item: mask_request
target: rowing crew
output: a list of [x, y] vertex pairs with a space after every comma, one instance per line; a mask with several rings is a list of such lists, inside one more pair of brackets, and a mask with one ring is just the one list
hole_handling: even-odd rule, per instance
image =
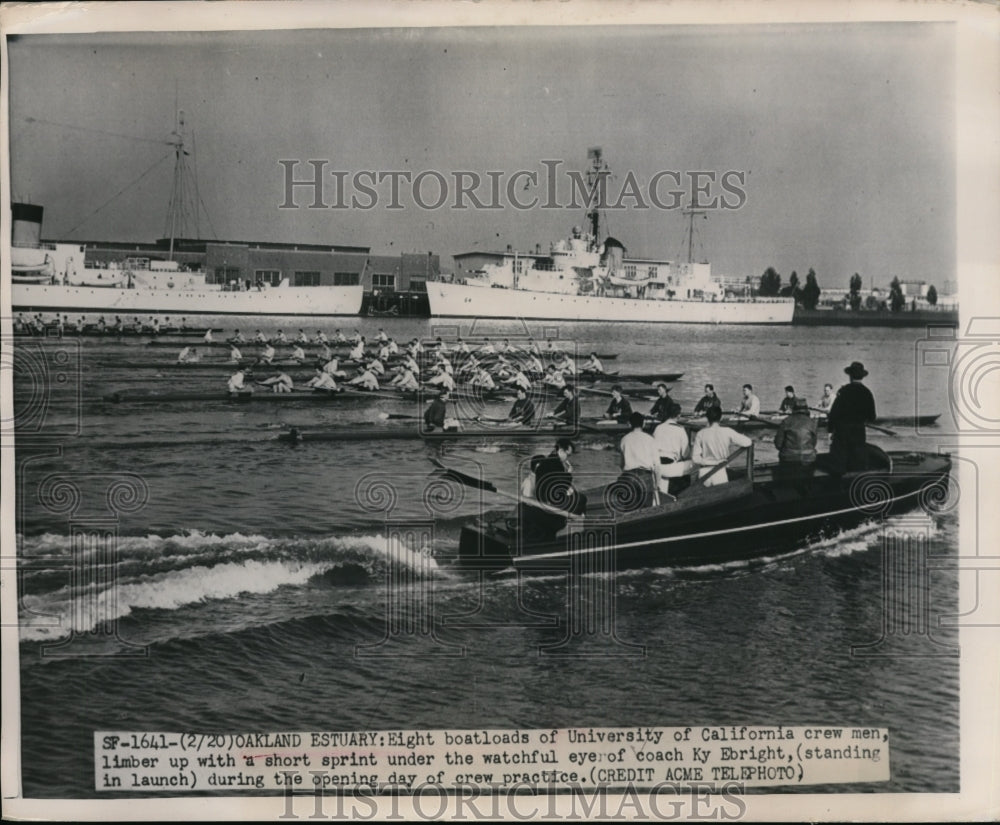
[[[759, 397], [755, 394], [753, 386], [748, 383], [742, 386], [742, 396], [739, 407], [736, 412], [742, 415], [753, 417], [760, 415], [761, 405]], [[705, 414], [709, 408], [715, 407], [722, 410], [723, 406], [721, 399], [717, 395], [713, 384], [709, 383], [704, 386], [704, 394], [694, 408], [694, 414]], [[779, 414], [790, 414], [795, 407], [796, 400], [800, 398], [792, 385], [787, 385], [784, 389], [785, 394], [780, 403], [778, 409]], [[822, 395], [815, 408], [817, 412], [826, 413], [831, 408], [835, 399], [832, 383], [825, 383]]]

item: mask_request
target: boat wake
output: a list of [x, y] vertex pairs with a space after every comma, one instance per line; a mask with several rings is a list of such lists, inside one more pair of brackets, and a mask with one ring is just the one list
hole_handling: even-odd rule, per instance
[[[221, 536], [194, 531], [172, 536], [121, 537], [112, 551], [92, 546], [78, 547], [75, 557], [72, 538], [48, 533], [37, 537], [19, 537], [21, 584], [19, 614], [21, 642], [51, 641], [100, 629], [105, 623], [133, 615], [136, 610], [176, 611], [190, 606], [262, 596], [289, 587], [353, 586], [385, 583], [389, 569], [404, 569], [412, 580], [446, 576], [426, 549], [375, 534], [309, 538], [274, 538], [236, 533]], [[83, 585], [71, 582], [83, 570], [87, 571]]]

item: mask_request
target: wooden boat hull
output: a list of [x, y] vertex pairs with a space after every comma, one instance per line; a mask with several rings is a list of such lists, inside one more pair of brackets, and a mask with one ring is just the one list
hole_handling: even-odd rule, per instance
[[464, 526], [455, 563], [460, 569], [485, 570], [512, 568], [537, 572], [573, 569], [584, 572], [671, 566], [695, 566], [765, 558], [791, 551], [872, 519], [901, 513], [922, 507], [932, 514], [948, 504], [948, 482], [951, 465], [949, 456], [913, 453], [890, 453], [891, 466], [838, 477], [819, 473], [806, 483], [776, 482], [768, 467], [755, 468], [755, 479], [734, 478], [729, 483], [682, 493], [675, 502], [664, 501], [660, 507], [623, 514], [599, 505], [591, 518], [557, 536], [555, 540], [538, 543], [524, 540], [518, 524], [508, 521]]

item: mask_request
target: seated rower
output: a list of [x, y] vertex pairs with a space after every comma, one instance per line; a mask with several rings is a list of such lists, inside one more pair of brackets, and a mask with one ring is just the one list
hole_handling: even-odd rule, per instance
[[335, 331], [333, 340], [338, 343], [347, 343], [347, 340], [340, 329], [335, 330]]
[[438, 430], [444, 431], [457, 429], [457, 420], [447, 416], [447, 403], [450, 397], [449, 390], [443, 389], [438, 397], [432, 401], [424, 412], [423, 421], [427, 432], [432, 432]]
[[542, 353], [537, 344], [532, 337], [529, 337], [527, 343], [526, 347], [526, 351], [529, 356], [533, 356], [540, 358]]
[[546, 385], [554, 387], [561, 390], [566, 387], [566, 382], [562, 372], [558, 371], [553, 365], [549, 365], [547, 368], [542, 380]]
[[248, 389], [245, 385], [245, 378], [246, 370], [241, 368], [229, 378], [227, 390], [230, 394], [237, 394]]
[[694, 409], [695, 414], [707, 415], [707, 411], [712, 408], [717, 408], [721, 414], [722, 402], [716, 394], [712, 384], [706, 384], [704, 389], [705, 395], [699, 400]]
[[296, 361], [300, 364], [306, 362], [306, 355], [301, 345], [296, 345], [293, 349], [291, 355], [291, 359]]
[[746, 416], [754, 417], [760, 415], [760, 399], [753, 393], [753, 388], [751, 384], [744, 384], [742, 388], [743, 397], [738, 412]]
[[630, 414], [628, 422], [632, 430], [620, 440], [620, 450], [622, 454], [622, 475], [615, 484], [626, 485], [627, 494], [618, 498], [626, 512], [650, 506], [658, 500], [659, 479], [661, 466], [659, 449], [654, 438], [643, 431], [645, 418], [641, 413], [636, 412]]
[[469, 383], [473, 386], [482, 388], [487, 391], [496, 389], [496, 384], [493, 378], [485, 368], [480, 367]]
[[200, 356], [196, 349], [191, 347], [184, 347], [180, 352], [177, 359], [177, 363], [194, 363], [200, 361]]
[[393, 339], [395, 338], [390, 338], [387, 343], [388, 351], [390, 355], [395, 355], [399, 353], [399, 348], [398, 343]]
[[791, 414], [794, 409], [796, 399], [794, 387], [790, 385], [785, 387], [785, 395], [780, 404], [778, 410], [779, 414]]
[[691, 449], [690, 440], [687, 430], [676, 422], [681, 410], [680, 405], [671, 401], [665, 410], [666, 419], [652, 432], [659, 451], [661, 467], [660, 472], [660, 491], [676, 495], [691, 484], [688, 474], [692, 468], [690, 460]]
[[616, 384], [611, 389], [612, 399], [604, 415], [605, 419], [615, 420], [620, 424], [624, 424], [629, 423], [633, 413], [630, 402], [622, 396], [622, 386]]
[[333, 377], [346, 378], [346, 373], [339, 369], [339, 360], [335, 357], [331, 357], [323, 366], [323, 372]]
[[268, 342], [258, 359], [258, 363], [267, 364], [271, 364], [274, 359], [275, 353], [274, 347]]
[[305, 333], [303, 329], [300, 329], [296, 337], [295, 342], [299, 344], [305, 344], [309, 343], [309, 338]]
[[253, 342], [256, 343], [262, 344], [266, 343], [268, 339], [264, 335], [260, 329], [257, 329], [253, 338]]
[[231, 342], [237, 344], [246, 343], [244, 338], [241, 333], [239, 329], [234, 330], [234, 335], [231, 339]]
[[321, 368], [316, 368], [314, 376], [306, 382], [306, 386], [315, 390], [338, 391], [338, 387], [332, 375], [323, 371]]
[[510, 354], [516, 352], [516, 348], [510, 342], [508, 338], [504, 338], [500, 344], [496, 348], [498, 354]]
[[365, 337], [359, 331], [355, 331], [349, 340], [352, 344], [356, 345], [365, 341]]
[[458, 371], [459, 376], [466, 374], [475, 375], [480, 368], [479, 362], [474, 355], [470, 355], [466, 361], [459, 366]]
[[438, 356], [446, 356], [450, 351], [447, 345], [443, 340], [441, 336], [435, 338], [435, 343], [437, 350]]
[[[720, 407], [709, 406], [706, 413], [708, 425], [696, 433], [692, 449], [692, 461], [699, 466], [699, 478], [709, 474], [715, 466], [724, 461], [738, 448], [751, 446], [752, 440], [730, 428], [720, 426], [722, 412]], [[728, 475], [725, 467], [716, 472], [705, 482], [705, 486], [713, 486], [728, 482]]]
[[489, 338], [484, 338], [484, 343], [479, 347], [478, 352], [482, 355], [491, 355], [496, 354], [496, 350], [492, 344]]
[[414, 338], [411, 342], [409, 348], [411, 356], [415, 358], [424, 353], [424, 348], [420, 342], [419, 338]]
[[360, 374], [353, 378], [347, 384], [359, 387], [362, 389], [372, 391], [377, 391], [379, 387], [378, 379], [370, 367], [366, 367]]
[[385, 364], [381, 359], [376, 357], [369, 362], [369, 367], [376, 376], [380, 378], [384, 376], [386, 372]]
[[415, 376], [419, 377], [421, 371], [418, 362], [411, 356], [406, 356], [402, 365], [411, 371]]
[[576, 397], [573, 385], [566, 384], [562, 389], [563, 399], [548, 417], [554, 418], [557, 424], [561, 424], [569, 427], [576, 428], [578, 424], [580, 416], [579, 400]]
[[403, 391], [415, 391], [419, 390], [419, 383], [411, 371], [404, 366], [390, 382], [390, 384]]
[[325, 346], [329, 343], [326, 334], [321, 330], [317, 330], [316, 336], [313, 338], [314, 343]]
[[554, 365], [556, 370], [561, 372], [565, 375], [572, 376], [576, 374], [576, 366], [567, 354], [561, 352]]
[[582, 368], [582, 372], [586, 373], [590, 373], [603, 376], [604, 372], [603, 364], [599, 359], [596, 352], [592, 352], [588, 360]]
[[[658, 423], [664, 422], [667, 418], [667, 413], [675, 403], [669, 395], [669, 390], [665, 383], [661, 383], [657, 385], [657, 398], [653, 405], [649, 414], [649, 417]], [[679, 413], [679, 404], [678, 406], [678, 415]]]
[[365, 341], [362, 335], [354, 345], [349, 354], [349, 359], [360, 362], [365, 358]]
[[434, 375], [427, 382], [428, 386], [439, 387], [452, 391], [456, 388], [453, 376], [441, 367], [437, 367]]
[[288, 340], [284, 333], [282, 329], [279, 329], [275, 338], [276, 343], [281, 344], [287, 344]]
[[241, 352], [235, 345], [231, 345], [229, 359], [232, 362], [239, 362], [243, 360], [243, 357]]
[[383, 328], [379, 328], [377, 334], [376, 339], [379, 343], [383, 343], [383, 344], [388, 342], [388, 337]]
[[535, 407], [531, 400], [527, 397], [527, 390], [523, 387], [518, 385], [516, 394], [517, 396], [508, 415], [507, 419], [513, 423], [529, 425], [533, 423], [536, 413]]
[[516, 368], [511, 376], [504, 380], [505, 383], [524, 389], [526, 392], [530, 390], [532, 386], [531, 380], [522, 369]]
[[468, 346], [461, 337], [458, 337], [456, 343], [455, 348], [455, 352], [463, 354], [469, 354], [470, 350]]
[[287, 393], [293, 391], [293, 381], [287, 373], [281, 372], [266, 379], [256, 382], [260, 385], [270, 387], [274, 393]]
[[539, 377], [543, 375], [545, 370], [537, 353], [533, 353], [528, 355], [525, 365], [524, 370], [528, 375]]
[[206, 344], [212, 344], [213, 340], [212, 329], [208, 328], [205, 333], [203, 337], [203, 342]]
[[378, 351], [378, 357], [384, 360], [388, 359], [392, 353], [391, 352], [388, 344], [383, 344]]
[[322, 343], [317, 355], [318, 360], [322, 361], [325, 363], [334, 357], [332, 351], [326, 343]]
[[825, 383], [823, 389], [823, 393], [817, 404], [818, 409], [824, 412], [828, 412], [832, 406], [835, 399], [833, 384]]

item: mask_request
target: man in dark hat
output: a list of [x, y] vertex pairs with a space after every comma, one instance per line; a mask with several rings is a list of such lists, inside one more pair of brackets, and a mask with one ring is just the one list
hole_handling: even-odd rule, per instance
[[813, 476], [816, 462], [817, 422], [809, 416], [808, 402], [804, 399], [796, 398], [790, 415], [780, 423], [774, 437], [774, 444], [779, 454], [779, 464], [774, 473], [775, 479], [792, 480], [802, 480]]
[[831, 436], [830, 469], [834, 474], [856, 471], [865, 471], [868, 467], [868, 455], [866, 441], [866, 424], [875, 422], [876, 416], [875, 401], [871, 391], [861, 382], [868, 374], [861, 362], [853, 362], [844, 370], [851, 382], [840, 388], [827, 416], [828, 428]]

